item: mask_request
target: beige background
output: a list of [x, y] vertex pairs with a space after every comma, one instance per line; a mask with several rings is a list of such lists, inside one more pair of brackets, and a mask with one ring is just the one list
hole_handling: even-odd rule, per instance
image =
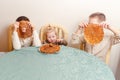
[[[54, 23], [63, 25], [68, 31], [69, 33], [69, 39], [70, 37], [72, 32], [75, 31], [76, 28], [80, 21], [87, 21], [89, 15], [94, 12], [102, 12], [106, 14], [107, 18], [107, 22], [116, 28], [120, 28], [120, 8], [120, 1], [118, 0], [0, 0], [0, 51], [7, 51], [7, 30], [6, 30], [9, 24], [13, 23], [18, 16], [24, 16], [22, 15], [29, 17], [31, 21], [36, 27], [36, 28], [38, 31], [39, 32], [40, 27], [45, 24], [50, 23]], [[112, 49], [112, 55], [111, 62], [112, 62], [110, 65], [114, 73], [116, 73], [116, 69], [120, 52], [118, 51], [119, 47], [120, 49], [119, 44]]]

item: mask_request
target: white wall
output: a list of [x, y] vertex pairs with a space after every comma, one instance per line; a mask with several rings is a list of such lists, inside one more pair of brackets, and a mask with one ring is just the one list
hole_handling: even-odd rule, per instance
[[[37, 30], [39, 30], [41, 26], [47, 23], [51, 23], [62, 24], [67, 30], [68, 28], [70, 38], [71, 34], [76, 28], [79, 23], [79, 22], [87, 20], [89, 15], [94, 12], [102, 12], [106, 14], [107, 18], [107, 22], [113, 26], [117, 28], [119, 28], [120, 16], [119, 18], [120, 12], [120, 4], [119, 0], [0, 0], [0, 51], [7, 51], [7, 34], [5, 31], [9, 24], [13, 23], [18, 16], [22, 16], [23, 15], [29, 17], [32, 23], [36, 25]], [[117, 52], [116, 54], [118, 54]], [[114, 50], [113, 51], [114, 53]]]

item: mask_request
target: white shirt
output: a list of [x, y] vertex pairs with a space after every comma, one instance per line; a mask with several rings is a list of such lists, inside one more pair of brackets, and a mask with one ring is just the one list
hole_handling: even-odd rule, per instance
[[40, 42], [39, 37], [36, 31], [34, 29], [33, 33], [34, 34], [30, 37], [23, 39], [25, 38], [20, 38], [18, 37], [18, 33], [15, 31], [14, 31], [12, 36], [13, 48], [18, 50], [19, 49], [23, 48], [22, 47], [35, 46], [36, 47], [41, 46], [41, 40]]

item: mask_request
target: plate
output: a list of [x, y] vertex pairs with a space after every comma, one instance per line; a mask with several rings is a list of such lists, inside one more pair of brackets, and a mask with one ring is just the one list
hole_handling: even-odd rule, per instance
[[54, 54], [60, 50], [60, 46], [55, 44], [49, 43], [51, 44], [46, 44], [40, 47], [39, 46], [39, 51], [46, 54]]

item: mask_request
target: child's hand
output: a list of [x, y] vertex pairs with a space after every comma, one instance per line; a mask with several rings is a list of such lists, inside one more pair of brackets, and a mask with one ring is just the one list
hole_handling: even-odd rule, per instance
[[19, 22], [16, 22], [12, 25], [14, 25], [13, 30], [16, 31], [18, 30], [19, 26]]
[[33, 31], [35, 30], [35, 27], [32, 23], [28, 22], [29, 26], [32, 27]]
[[119, 32], [115, 29], [110, 26], [110, 25], [105, 22], [104, 22], [100, 24], [103, 28], [109, 29], [111, 31], [116, 35], [119, 35]]
[[79, 25], [79, 29], [87, 27], [88, 23], [80, 23]]
[[104, 22], [103, 22], [99, 25], [102, 27], [106, 29], [110, 29], [110, 25], [108, 23]]
[[75, 33], [78, 34], [82, 33], [81, 32], [81, 30], [83, 30], [86, 26], [87, 28], [88, 23], [80, 23], [78, 27], [78, 28]]
[[64, 40], [62, 39], [57, 39], [57, 42], [62, 42]]

